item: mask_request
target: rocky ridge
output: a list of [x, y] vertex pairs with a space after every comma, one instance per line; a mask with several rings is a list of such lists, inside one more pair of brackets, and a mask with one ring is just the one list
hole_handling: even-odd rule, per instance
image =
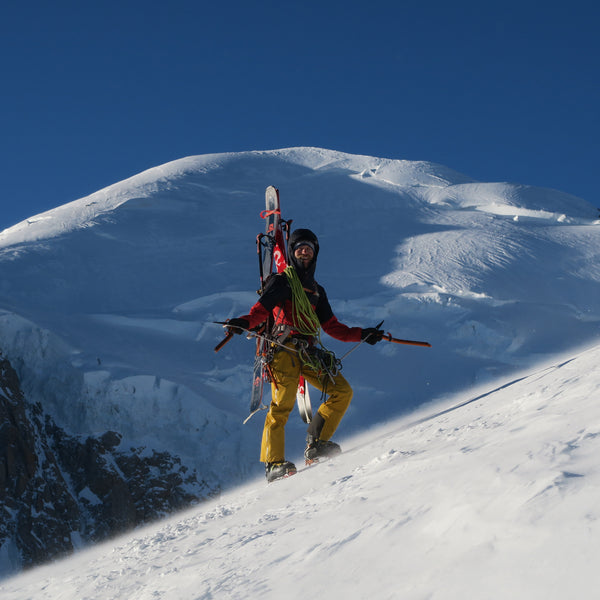
[[27, 568], [67, 554], [90, 542], [97, 542], [195, 503], [219, 492], [185, 467], [178, 458], [167, 453], [140, 448], [121, 448], [122, 437], [118, 432], [108, 431], [98, 436], [79, 437], [69, 434], [59, 427], [38, 403], [29, 403], [22, 392], [18, 376], [7, 359], [0, 355], [0, 544], [7, 563]]

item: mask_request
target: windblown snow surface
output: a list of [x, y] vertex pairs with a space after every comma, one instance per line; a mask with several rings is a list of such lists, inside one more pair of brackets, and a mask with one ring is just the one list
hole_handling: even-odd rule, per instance
[[[124, 434], [123, 444], [170, 451], [225, 491], [221, 497], [128, 536], [0, 583], [2, 598], [104, 599], [298, 597], [315, 594], [351, 598], [563, 598], [568, 594], [589, 597], [598, 589], [600, 483], [596, 458], [600, 449], [599, 368], [600, 231], [597, 208], [588, 202], [560, 192], [514, 184], [476, 182], [437, 164], [348, 155], [312, 147], [193, 157], [169, 163], [0, 232], [0, 346], [19, 372], [27, 398], [41, 403], [65, 429], [82, 435], [114, 429]], [[215, 355], [223, 331], [211, 322], [242, 314], [256, 299], [258, 261], [254, 247], [266, 185], [280, 188], [283, 216], [318, 233], [321, 249], [316, 277], [325, 286], [337, 317], [348, 325], [371, 326], [385, 318], [384, 328], [396, 337], [430, 341], [430, 349], [384, 343], [360, 347], [344, 360], [344, 373], [355, 389], [355, 398], [336, 436], [346, 452], [336, 459], [302, 471], [295, 477], [266, 486], [258, 459], [262, 414], [244, 426], [254, 343], [238, 337]], [[305, 427], [294, 413], [287, 427], [288, 459], [301, 463]], [[1, 573], [16, 568], [9, 548], [1, 548]], [[340, 356], [352, 347], [327, 338], [324, 342]]]

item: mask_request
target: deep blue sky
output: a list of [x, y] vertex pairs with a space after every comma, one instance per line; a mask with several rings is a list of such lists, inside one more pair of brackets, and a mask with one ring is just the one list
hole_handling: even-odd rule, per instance
[[438, 162], [482, 181], [511, 181], [564, 190], [600, 206], [596, 184], [599, 158], [600, 55], [598, 2], [594, 1], [549, 2], [529, 1], [368, 1], [307, 0], [303, 2], [173, 0], [169, 2], [110, 0], [99, 2], [68, 1], [19, 3], [9, 0], [0, 7], [0, 52], [2, 68], [0, 161], [2, 205], [0, 230], [32, 215], [76, 199], [149, 168], [177, 158], [204, 153], [268, 149], [304, 145], [384, 157]]

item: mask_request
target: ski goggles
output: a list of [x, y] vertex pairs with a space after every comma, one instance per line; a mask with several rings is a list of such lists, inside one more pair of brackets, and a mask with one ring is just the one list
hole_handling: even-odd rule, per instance
[[303, 246], [307, 246], [310, 247], [315, 253], [315, 247], [313, 243], [309, 241], [300, 241], [296, 243], [295, 243], [293, 247], [294, 252], [299, 248]]

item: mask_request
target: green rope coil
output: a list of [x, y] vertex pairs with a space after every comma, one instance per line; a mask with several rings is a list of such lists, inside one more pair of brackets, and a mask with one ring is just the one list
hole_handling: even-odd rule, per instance
[[294, 326], [301, 335], [313, 335], [319, 337], [320, 329], [320, 323], [315, 311], [310, 303], [301, 283], [296, 271], [292, 266], [288, 266], [284, 271], [291, 289], [292, 295], [292, 319]]
[[292, 295], [292, 321], [296, 330], [302, 335], [315, 336], [321, 349], [318, 353], [312, 354], [304, 350], [299, 355], [303, 363], [314, 370], [320, 372], [324, 369], [329, 372], [338, 369], [337, 362], [333, 353], [323, 347], [320, 337], [321, 325], [314, 309], [310, 303], [296, 271], [292, 266], [288, 266], [284, 271], [291, 289]]

